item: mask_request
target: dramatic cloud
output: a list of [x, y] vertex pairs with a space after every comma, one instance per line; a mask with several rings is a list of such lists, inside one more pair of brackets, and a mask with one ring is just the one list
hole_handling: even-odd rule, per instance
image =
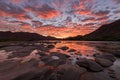
[[95, 30], [104, 24], [109, 23], [118, 19], [120, 19], [120, 0], [0, 0], [0, 30], [5, 31], [5, 30], [14, 31], [20, 31], [35, 32], [41, 34], [45, 36], [54, 36], [59, 38], [71, 36], [82, 35], [87, 34]]

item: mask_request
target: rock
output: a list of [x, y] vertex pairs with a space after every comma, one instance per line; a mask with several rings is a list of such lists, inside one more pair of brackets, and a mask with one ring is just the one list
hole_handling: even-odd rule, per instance
[[66, 46], [63, 47], [59, 48], [60, 49], [64, 51], [65, 51], [70, 48]]
[[95, 58], [95, 61], [99, 64], [104, 67], [109, 67], [113, 65], [113, 62], [107, 59], [101, 58]]
[[11, 80], [27, 80], [40, 79], [40, 73], [30, 71], [30, 72], [25, 73]]
[[65, 65], [60, 65], [56, 70], [51, 76], [50, 80], [80, 80], [80, 75], [86, 72], [86, 69], [78, 66], [77, 65], [73, 65], [63, 64]]
[[52, 49], [56, 46], [53, 45], [48, 45], [47, 48]]
[[73, 49], [71, 49], [67, 52], [75, 52], [77, 50]]
[[52, 60], [48, 62], [47, 61], [46, 65], [53, 66], [53, 67], [57, 67], [57, 66], [65, 64], [67, 62], [64, 60]]
[[38, 63], [39, 67], [41, 67], [45, 65], [46, 64], [42, 61], [38, 61], [40, 62]]
[[36, 49], [38, 49], [45, 52], [49, 52], [50, 48], [46, 47], [46, 46], [42, 44], [37, 46], [36, 45]]
[[42, 60], [40, 61], [47, 62], [48, 62], [52, 60], [51, 56], [47, 55], [48, 56], [44, 56], [40, 58]]
[[9, 52], [11, 52], [8, 50], [14, 51], [11, 53], [13, 54], [8, 57], [10, 59], [16, 57], [24, 57], [30, 55], [30, 54], [34, 49], [35, 51], [35, 47], [33, 46], [22, 47], [18, 46], [8, 46], [10, 47], [5, 47], [7, 48], [3, 50], [5, 50]]
[[102, 55], [97, 55], [94, 57], [98, 58], [102, 58], [107, 59], [113, 62], [116, 61], [116, 57], [115, 59], [114, 55], [110, 54], [100, 54]]
[[51, 75], [54, 71], [55, 70], [51, 67], [47, 67], [49, 68], [44, 69], [39, 76], [41, 77], [39, 79], [36, 77], [35, 77], [32, 79], [31, 80], [50, 80], [51, 76]]
[[91, 71], [98, 72], [103, 70], [103, 67], [99, 65], [99, 64], [92, 60], [88, 59], [81, 59], [75, 63], [80, 66], [81, 67], [82, 67], [86, 68]]
[[42, 56], [46, 56], [48, 55], [43, 52], [38, 52], [40, 53], [36, 53], [39, 54], [42, 58]]
[[112, 53], [115, 57], [120, 58], [120, 51], [117, 51]]
[[52, 59], [57, 60], [60, 58], [57, 56], [52, 56]]
[[49, 54], [52, 56], [57, 56], [61, 59], [66, 59], [70, 57], [71, 56], [61, 53], [57, 52], [53, 52]]
[[53, 72], [53, 69], [50, 67], [45, 67], [44, 69], [40, 70], [30, 71], [23, 74], [11, 80], [50, 80], [49, 77], [50, 79], [50, 74], [54, 73]]
[[102, 71], [100, 72], [96, 72], [98, 73], [92, 72], [87, 72], [81, 76], [82, 77], [78, 80], [112, 80], [114, 79], [110, 78], [108, 74], [106, 73], [108, 72]]

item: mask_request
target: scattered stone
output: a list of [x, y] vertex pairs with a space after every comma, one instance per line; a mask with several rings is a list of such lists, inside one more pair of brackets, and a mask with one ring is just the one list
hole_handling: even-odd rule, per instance
[[64, 51], [65, 51], [70, 48], [66, 46], [63, 47], [59, 48], [60, 49]]
[[42, 60], [40, 61], [47, 62], [48, 62], [52, 60], [51, 56], [47, 55], [48, 56], [44, 56], [40, 58]]
[[60, 65], [52, 75], [50, 79], [51, 80], [80, 80], [80, 75], [86, 72], [86, 69], [78, 66], [77, 65], [73, 65], [63, 64], [65, 65]]
[[100, 71], [102, 72], [96, 72], [98, 73], [92, 72], [87, 72], [81, 76], [82, 77], [78, 80], [113, 80], [113, 79], [109, 77], [108, 73], [104, 71]]
[[120, 51], [117, 51], [112, 53], [115, 57], [120, 58]]
[[97, 55], [94, 57], [98, 58], [102, 58], [107, 59], [113, 62], [116, 61], [116, 57], [115, 59], [114, 55], [110, 54], [100, 54], [102, 55]]
[[61, 59], [66, 59], [70, 57], [69, 55], [57, 52], [53, 52], [49, 54], [52, 56], [57, 56]]
[[56, 46], [53, 45], [48, 45], [47, 48], [52, 49]]
[[38, 63], [39, 67], [44, 66], [46, 64], [42, 61], [38, 61], [40, 62]]
[[71, 49], [67, 52], [76, 52], [76, 50], [75, 49]]
[[47, 61], [46, 65], [56, 67], [60, 65], [62, 65], [66, 63], [66, 61], [64, 60], [52, 60], [48, 62]]
[[99, 64], [104, 67], [109, 67], [113, 65], [113, 62], [107, 59], [101, 58], [95, 58], [95, 61]]
[[42, 56], [46, 56], [48, 55], [44, 53], [46, 52], [38, 52], [40, 53], [36, 53], [39, 54], [42, 58]]
[[60, 58], [57, 56], [52, 56], [52, 59], [57, 60]]
[[40, 79], [40, 73], [30, 71], [30, 72], [25, 73], [11, 80], [33, 80], [35, 78], [36, 79]]
[[74, 54], [81, 56], [83, 55], [79, 52], [77, 52]]
[[88, 59], [81, 59], [75, 63], [80, 66], [81, 67], [82, 67], [86, 68], [91, 71], [98, 72], [103, 70], [103, 67], [99, 65], [99, 64], [92, 60]]

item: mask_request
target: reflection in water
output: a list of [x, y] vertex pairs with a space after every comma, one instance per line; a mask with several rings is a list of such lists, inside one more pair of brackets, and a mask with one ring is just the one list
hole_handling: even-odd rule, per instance
[[[57, 65], [55, 64], [58, 63], [54, 61], [55, 62], [51, 62], [51, 60], [64, 60], [59, 58], [62, 58], [60, 57], [61, 55], [59, 54], [62, 54], [62, 57], [69, 56], [66, 61], [70, 59], [72, 62], [74, 64], [78, 58], [85, 58], [94, 59], [93, 56], [93, 54], [99, 53], [103, 54], [108, 53], [113, 53], [116, 51], [120, 51], [120, 42], [98, 42], [76, 41], [56, 41], [44, 42], [39, 41], [35, 42], [6, 42], [0, 43], [0, 71], [2, 71], [2, 73], [0, 76], [0, 80], [11, 80], [16, 77], [22, 74], [33, 71], [39, 71], [43, 69], [41, 68], [45, 68], [49, 66], [45, 64]], [[120, 68], [120, 64], [118, 60], [117, 60], [115, 64], [114, 69], [116, 69], [116, 70], [118, 74], [120, 73], [118, 69]], [[64, 47], [65, 50], [61, 49]], [[53, 56], [52, 53], [55, 53]], [[62, 63], [64, 63], [63, 61]], [[55, 55], [56, 54], [58, 55]]]
[[[90, 55], [88, 56], [95, 54], [96, 53], [100, 53], [100, 51], [98, 51], [95, 47], [91, 47], [85, 44], [82, 43], [84, 42], [68, 42], [62, 41], [64, 42], [58, 43], [56, 44], [54, 49], [51, 50], [51, 52], [54, 52], [59, 50], [59, 48], [65, 46], [70, 48], [68, 49], [75, 49], [77, 54], [78, 53], [79, 53], [83, 55]], [[61, 50], [61, 53], [70, 54], [70, 52], [67, 52], [68, 50], [65, 52]]]
[[[96, 42], [92, 41], [94, 42], [84, 41], [53, 41], [43, 42], [40, 41], [36, 42], [14, 42], [8, 43], [4, 42], [0, 44], [0, 46], [7, 46], [5, 47], [0, 48], [0, 61], [11, 60], [22, 60], [24, 62], [28, 61], [32, 59], [33, 59], [33, 58], [38, 60], [39, 57], [41, 57], [37, 54], [35, 53], [40, 52], [43, 50], [44, 50], [43, 52], [47, 54], [50, 54], [52, 52], [59, 52], [65, 54], [71, 55], [75, 54], [82, 55], [82, 57], [92, 57], [93, 54], [100, 53], [112, 52], [120, 50], [120, 42]], [[17, 52], [16, 53], [17, 56], [17, 53], [19, 53], [17, 57], [13, 57], [8, 59], [9, 56], [14, 56], [13, 52]], [[47, 45], [52, 45], [55, 47], [50, 49], [49, 49], [45, 47], [49, 46]], [[59, 49], [62, 47], [66, 47], [69, 49], [65, 50]], [[23, 57], [19, 57], [19, 55], [22, 56], [20, 55], [24, 55], [26, 54], [30, 54], [28, 55]], [[70, 52], [68, 51], [72, 49], [76, 51]]]

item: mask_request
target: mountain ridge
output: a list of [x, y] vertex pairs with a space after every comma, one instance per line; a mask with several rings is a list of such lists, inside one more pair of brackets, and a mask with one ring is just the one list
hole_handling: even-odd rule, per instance
[[0, 31], [0, 41], [31, 41], [44, 40], [55, 40], [58, 39], [53, 37], [47, 36], [47, 37], [40, 35], [36, 33], [22, 32], [12, 32], [8, 31], [4, 32]]

